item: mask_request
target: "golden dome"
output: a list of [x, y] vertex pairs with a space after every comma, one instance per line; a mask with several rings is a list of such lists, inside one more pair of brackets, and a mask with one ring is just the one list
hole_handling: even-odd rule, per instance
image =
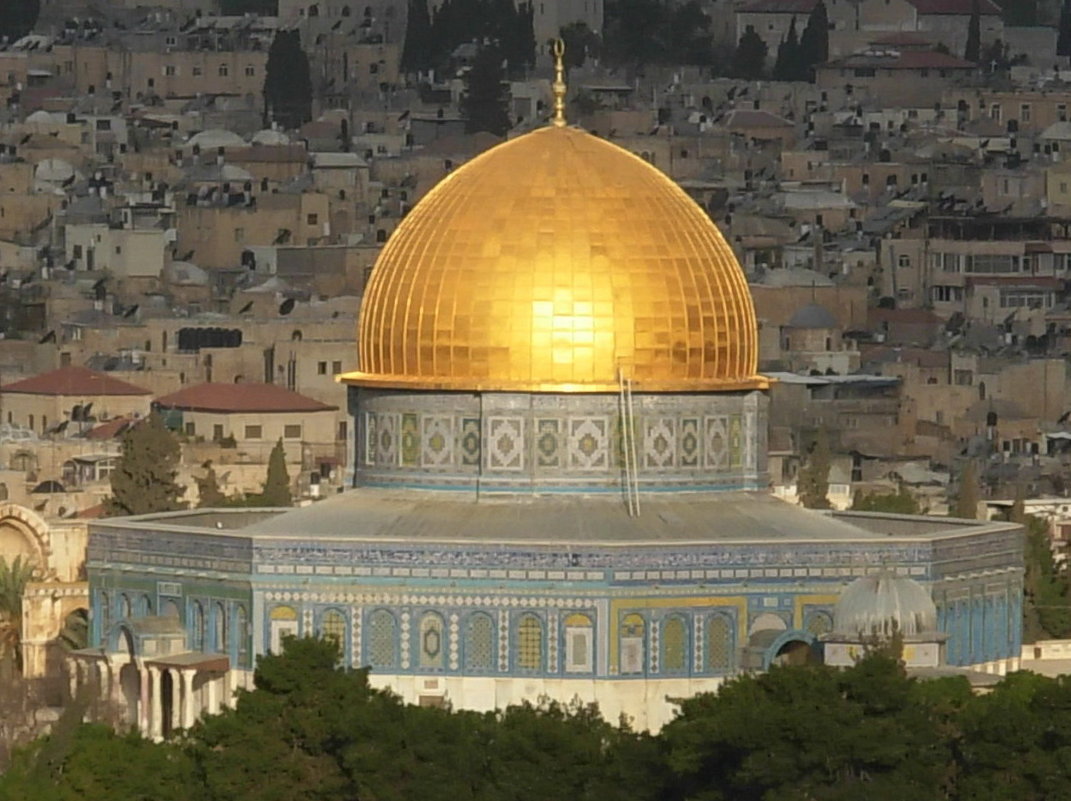
[[360, 371], [341, 378], [354, 385], [437, 389], [570, 392], [617, 391], [620, 373], [632, 379], [634, 389], [655, 391], [766, 388], [767, 380], [757, 375], [757, 332], [753, 305], [744, 276], [729, 246], [703, 211], [663, 173], [619, 147], [575, 128], [547, 127], [494, 147], [444, 178], [403, 220], [378, 258], [364, 296], [358, 338]]

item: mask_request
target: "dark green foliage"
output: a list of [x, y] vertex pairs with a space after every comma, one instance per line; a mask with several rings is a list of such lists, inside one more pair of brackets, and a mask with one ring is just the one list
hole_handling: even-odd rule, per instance
[[221, 7], [223, 15], [234, 15], [255, 14], [273, 16], [278, 15], [278, 0], [222, 0]]
[[291, 506], [293, 502], [289, 478], [286, 465], [285, 450], [281, 439], [279, 439], [270, 453], [266, 479], [260, 498], [260, 505], [270, 507], [282, 507]]
[[268, 55], [264, 88], [265, 112], [265, 123], [273, 121], [287, 129], [295, 129], [311, 120], [312, 88], [309, 60], [302, 48], [299, 30], [277, 30], [270, 47]]
[[402, 69], [407, 72], [426, 70], [434, 66], [435, 49], [432, 34], [430, 14], [426, 0], [409, 0], [405, 35], [401, 63]]
[[1071, 0], [1064, 0], [1061, 7], [1058, 25], [1057, 55], [1062, 56], [1071, 56]]
[[734, 77], [752, 80], [763, 78], [768, 49], [766, 44], [756, 32], [750, 28], [742, 36], [733, 57], [732, 70]]
[[649, 64], [685, 64], [708, 65], [713, 62], [712, 37], [710, 32], [711, 20], [697, 0], [671, 4], [663, 0], [613, 0], [606, 5], [604, 31], [604, 57], [610, 65], [638, 70]]
[[209, 462], [208, 471], [203, 478], [194, 478], [197, 484], [199, 497], [198, 506], [202, 508], [218, 508], [227, 505], [227, 498], [220, 488], [215, 470]]
[[810, 14], [806, 25], [800, 39], [799, 72], [802, 80], [813, 80], [813, 69], [829, 60], [829, 23], [827, 10], [824, 1], [820, 0]]
[[534, 38], [533, 20], [534, 10], [531, 3], [515, 3], [510, 0], [445, 0], [435, 11], [432, 17], [429, 41], [431, 54], [429, 65], [442, 67], [450, 63], [451, 54], [460, 45], [472, 42], [483, 42], [483, 49], [495, 49], [507, 65], [507, 74], [520, 77], [534, 65], [536, 45]]
[[127, 431], [123, 437], [121, 453], [111, 477], [112, 496], [105, 501], [106, 510], [109, 515], [135, 515], [179, 510], [186, 507], [181, 499], [186, 489], [177, 483], [181, 449], [178, 439], [165, 425], [161, 415], [154, 413]]
[[1027, 516], [1025, 520], [1025, 540], [1024, 561], [1026, 570], [1024, 580], [1024, 640], [1030, 642], [1048, 637], [1063, 638], [1071, 636], [1071, 583], [1065, 570], [1058, 568], [1053, 557], [1048, 526], [1044, 520], [1033, 516]]
[[806, 80], [808, 76], [801, 74], [800, 47], [796, 27], [796, 20], [793, 16], [786, 38], [779, 45], [772, 77], [776, 80], [787, 81]]
[[10, 41], [14, 41], [28, 34], [36, 23], [40, 12], [40, 0], [0, 0], [0, 37], [6, 37]]
[[508, 93], [500, 50], [493, 46], [482, 47], [465, 77], [465, 92], [461, 100], [461, 111], [466, 121], [466, 132], [473, 133], [484, 131], [503, 137], [511, 127], [508, 111]]
[[1037, 26], [1041, 24], [1039, 16], [1039, 5], [1038, 0], [1006, 0], [1000, 3], [1004, 25], [1020, 27]]
[[601, 50], [601, 42], [599, 36], [588, 28], [584, 22], [574, 22], [560, 29], [560, 36], [565, 45], [564, 61], [567, 69], [578, 68], [583, 66], [588, 57], [598, 58]]
[[976, 519], [978, 514], [979, 492], [977, 471], [973, 460], [968, 460], [963, 469], [960, 476], [959, 486], [952, 514], [953, 517], [968, 519]]
[[807, 453], [797, 479], [797, 490], [800, 503], [809, 509], [830, 509], [828, 497], [831, 454], [828, 434], [825, 429], [819, 429], [816, 433]]
[[980, 9], [979, 0], [972, 0], [971, 13], [969, 20], [967, 37], [964, 55], [965, 60], [975, 63], [980, 62], [981, 50]]
[[852, 510], [856, 511], [879, 512], [895, 514], [915, 515], [920, 513], [919, 505], [912, 495], [902, 486], [894, 493], [857, 493], [853, 501]]

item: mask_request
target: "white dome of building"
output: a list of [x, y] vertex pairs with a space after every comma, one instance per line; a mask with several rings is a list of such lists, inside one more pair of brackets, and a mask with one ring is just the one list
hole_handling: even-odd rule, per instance
[[284, 132], [269, 129], [265, 129], [255, 133], [251, 139], [251, 143], [255, 145], [270, 145], [274, 146], [290, 144], [290, 139]]
[[896, 632], [909, 637], [937, 631], [937, 610], [928, 590], [910, 578], [881, 573], [856, 579], [844, 589], [834, 609], [833, 636], [845, 638], [888, 636]]
[[222, 147], [231, 148], [248, 146], [242, 138], [233, 132], [222, 129], [208, 129], [192, 136], [186, 143], [188, 147], [199, 146], [202, 150]]

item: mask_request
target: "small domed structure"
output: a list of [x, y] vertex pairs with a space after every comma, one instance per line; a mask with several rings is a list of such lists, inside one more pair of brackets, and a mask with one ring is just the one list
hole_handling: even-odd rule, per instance
[[270, 129], [264, 129], [254, 134], [251, 139], [251, 144], [256, 145], [266, 145], [273, 146], [286, 145], [290, 144], [290, 139], [284, 132]]
[[838, 329], [839, 325], [832, 313], [822, 305], [816, 303], [812, 303], [798, 309], [789, 320], [787, 327], [798, 329]]
[[936, 607], [928, 591], [917, 582], [909, 578], [883, 573], [855, 579], [843, 592], [834, 610], [833, 636], [852, 638], [882, 636], [889, 636], [897, 632], [908, 638], [938, 631]]

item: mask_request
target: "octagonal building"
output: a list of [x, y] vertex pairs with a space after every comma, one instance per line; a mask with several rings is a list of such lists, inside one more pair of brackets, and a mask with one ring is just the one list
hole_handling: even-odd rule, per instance
[[1022, 547], [1019, 527], [1005, 523], [858, 513], [818, 513], [787, 504], [769, 495], [766, 457], [767, 379], [757, 373], [757, 324], [746, 280], [729, 247], [705, 213], [665, 176], [638, 157], [578, 129], [555, 124], [499, 145], [450, 174], [402, 221], [374, 268], [359, 317], [359, 372], [339, 376], [350, 388], [352, 489], [296, 510], [200, 510], [94, 522], [89, 547], [93, 647], [75, 655], [79, 681], [93, 683], [147, 733], [160, 736], [227, 702], [235, 687], [248, 685], [257, 654], [278, 649], [285, 635], [325, 634], [338, 640], [346, 667], [370, 667], [372, 681], [414, 702], [486, 710], [542, 696], [598, 702], [609, 719], [624, 712], [638, 727], [657, 729], [673, 715], [673, 699], [712, 689], [737, 672], [812, 657], [845, 585], [883, 570], [912, 578], [932, 596], [950, 663], [999, 672], [1014, 666], [1021, 647]]

